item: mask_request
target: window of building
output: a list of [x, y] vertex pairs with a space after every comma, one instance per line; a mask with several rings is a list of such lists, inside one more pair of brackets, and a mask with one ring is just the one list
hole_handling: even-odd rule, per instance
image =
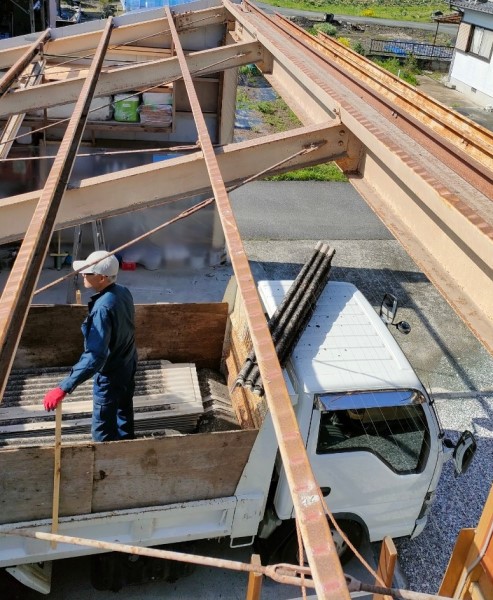
[[471, 29], [471, 33], [468, 52], [483, 58], [490, 59], [493, 47], [493, 31], [477, 26], [473, 26]]

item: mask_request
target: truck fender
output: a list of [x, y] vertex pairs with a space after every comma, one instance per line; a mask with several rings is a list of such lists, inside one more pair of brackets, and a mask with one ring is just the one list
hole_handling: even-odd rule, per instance
[[[279, 527], [266, 539], [256, 539], [256, 552], [261, 555], [262, 564], [286, 563], [299, 564], [299, 550], [295, 519], [283, 520]], [[339, 526], [357, 550], [364, 539], [368, 539], [368, 529], [362, 520], [356, 515], [345, 513], [338, 513], [335, 517]], [[353, 552], [329, 522], [339, 558], [342, 564], [346, 563], [353, 556]]]

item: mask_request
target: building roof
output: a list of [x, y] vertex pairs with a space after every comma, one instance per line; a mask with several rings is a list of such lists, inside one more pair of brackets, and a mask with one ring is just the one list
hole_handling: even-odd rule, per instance
[[451, 7], [463, 10], [465, 9], [473, 11], [486, 13], [493, 14], [493, 2], [489, 0], [454, 0], [450, 3]]

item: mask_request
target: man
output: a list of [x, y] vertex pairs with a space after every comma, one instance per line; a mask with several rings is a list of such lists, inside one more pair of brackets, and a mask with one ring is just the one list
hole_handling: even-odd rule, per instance
[[84, 338], [84, 350], [77, 364], [73, 366], [69, 375], [57, 387], [46, 394], [43, 405], [47, 411], [54, 410], [58, 404], [80, 384], [94, 375], [93, 393], [92, 436], [95, 441], [110, 441], [124, 439], [132, 439], [134, 435], [133, 403], [134, 381], [137, 359], [134, 335], [134, 305], [132, 297], [128, 289], [115, 283], [119, 268], [118, 259], [105, 251], [97, 251], [89, 255], [86, 261], [74, 261], [73, 266], [75, 270], [81, 269], [85, 287], [93, 289], [98, 293], [92, 296], [88, 304], [88, 315], [82, 325], [82, 331]]

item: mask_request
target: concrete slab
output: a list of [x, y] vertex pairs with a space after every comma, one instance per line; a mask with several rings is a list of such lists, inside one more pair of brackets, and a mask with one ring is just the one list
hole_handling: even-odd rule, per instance
[[493, 131], [493, 112], [487, 111], [479, 104], [475, 103], [468, 97], [459, 91], [446, 86], [447, 75], [446, 75], [439, 81], [426, 73], [418, 76], [419, 86], [418, 90], [424, 92], [447, 106], [452, 108], [461, 114], [469, 118], [489, 130]]

